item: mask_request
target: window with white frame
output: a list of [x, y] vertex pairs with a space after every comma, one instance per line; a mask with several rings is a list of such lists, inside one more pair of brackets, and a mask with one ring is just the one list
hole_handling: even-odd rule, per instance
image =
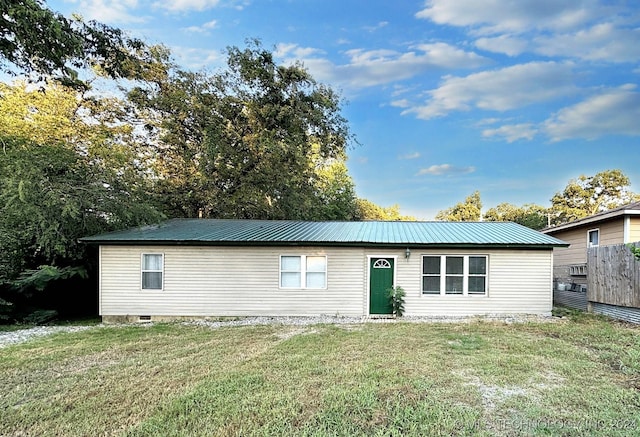
[[484, 255], [423, 255], [422, 260], [422, 293], [428, 295], [487, 295], [487, 269], [488, 257]]
[[297, 288], [320, 289], [326, 288], [327, 264], [327, 260], [326, 256], [291, 255], [284, 255], [280, 257], [280, 288]]
[[588, 247], [597, 247], [599, 244], [599, 229], [588, 230], [588, 236], [587, 234], [588, 242]]
[[163, 254], [142, 254], [141, 269], [141, 288], [144, 290], [163, 290]]

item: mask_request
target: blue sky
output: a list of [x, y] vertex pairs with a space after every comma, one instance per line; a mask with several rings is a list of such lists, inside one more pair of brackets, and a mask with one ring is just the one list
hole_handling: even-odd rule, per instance
[[66, 14], [75, 13], [127, 30], [131, 35], [170, 47], [179, 64], [188, 68], [214, 70], [225, 64], [224, 48], [232, 44], [243, 48], [246, 38], [260, 38], [264, 46], [274, 50], [282, 64], [301, 60], [317, 80], [333, 87], [345, 98], [343, 112], [360, 144], [349, 151], [348, 165], [359, 195], [383, 206], [399, 204], [403, 213], [430, 220], [439, 211], [461, 201], [473, 191], [480, 190], [485, 210], [502, 202], [548, 204], [554, 193], [562, 190], [570, 179], [617, 167], [631, 178], [633, 191], [640, 191], [640, 5], [626, 0], [431, 0], [427, 1], [239, 0], [59, 0], [46, 2], [50, 8]]

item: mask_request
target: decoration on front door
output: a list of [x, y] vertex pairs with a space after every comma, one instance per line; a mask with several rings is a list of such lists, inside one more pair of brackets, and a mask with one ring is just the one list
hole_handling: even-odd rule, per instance
[[391, 268], [391, 265], [389, 261], [385, 259], [379, 259], [375, 261], [373, 265], [373, 268], [380, 268], [378, 269], [387, 268]]

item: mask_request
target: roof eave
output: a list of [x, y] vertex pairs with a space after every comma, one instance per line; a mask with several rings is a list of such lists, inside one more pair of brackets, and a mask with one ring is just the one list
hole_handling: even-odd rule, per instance
[[554, 232], [572, 229], [586, 225], [604, 221], [626, 216], [636, 215], [640, 215], [640, 210], [619, 210], [607, 214], [597, 215], [590, 217], [588, 217], [553, 227], [544, 229], [539, 232], [546, 234], [554, 233]]
[[311, 241], [211, 241], [187, 240], [102, 240], [80, 239], [83, 243], [96, 245], [129, 246], [133, 245], [142, 246], [215, 246], [265, 247], [283, 246], [296, 247], [304, 246], [347, 247], [366, 247], [407, 248], [440, 248], [473, 249], [485, 248], [500, 249], [552, 249], [556, 247], [569, 247], [568, 243], [554, 243], [544, 244], [522, 243], [434, 243], [399, 242], [388, 243], [380, 242], [333, 242]]

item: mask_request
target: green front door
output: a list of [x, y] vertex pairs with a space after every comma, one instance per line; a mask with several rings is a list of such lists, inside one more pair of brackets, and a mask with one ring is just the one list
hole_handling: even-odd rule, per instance
[[387, 289], [393, 286], [394, 258], [372, 258], [370, 261], [370, 301], [369, 310], [370, 314], [392, 314], [392, 309], [387, 296]]

